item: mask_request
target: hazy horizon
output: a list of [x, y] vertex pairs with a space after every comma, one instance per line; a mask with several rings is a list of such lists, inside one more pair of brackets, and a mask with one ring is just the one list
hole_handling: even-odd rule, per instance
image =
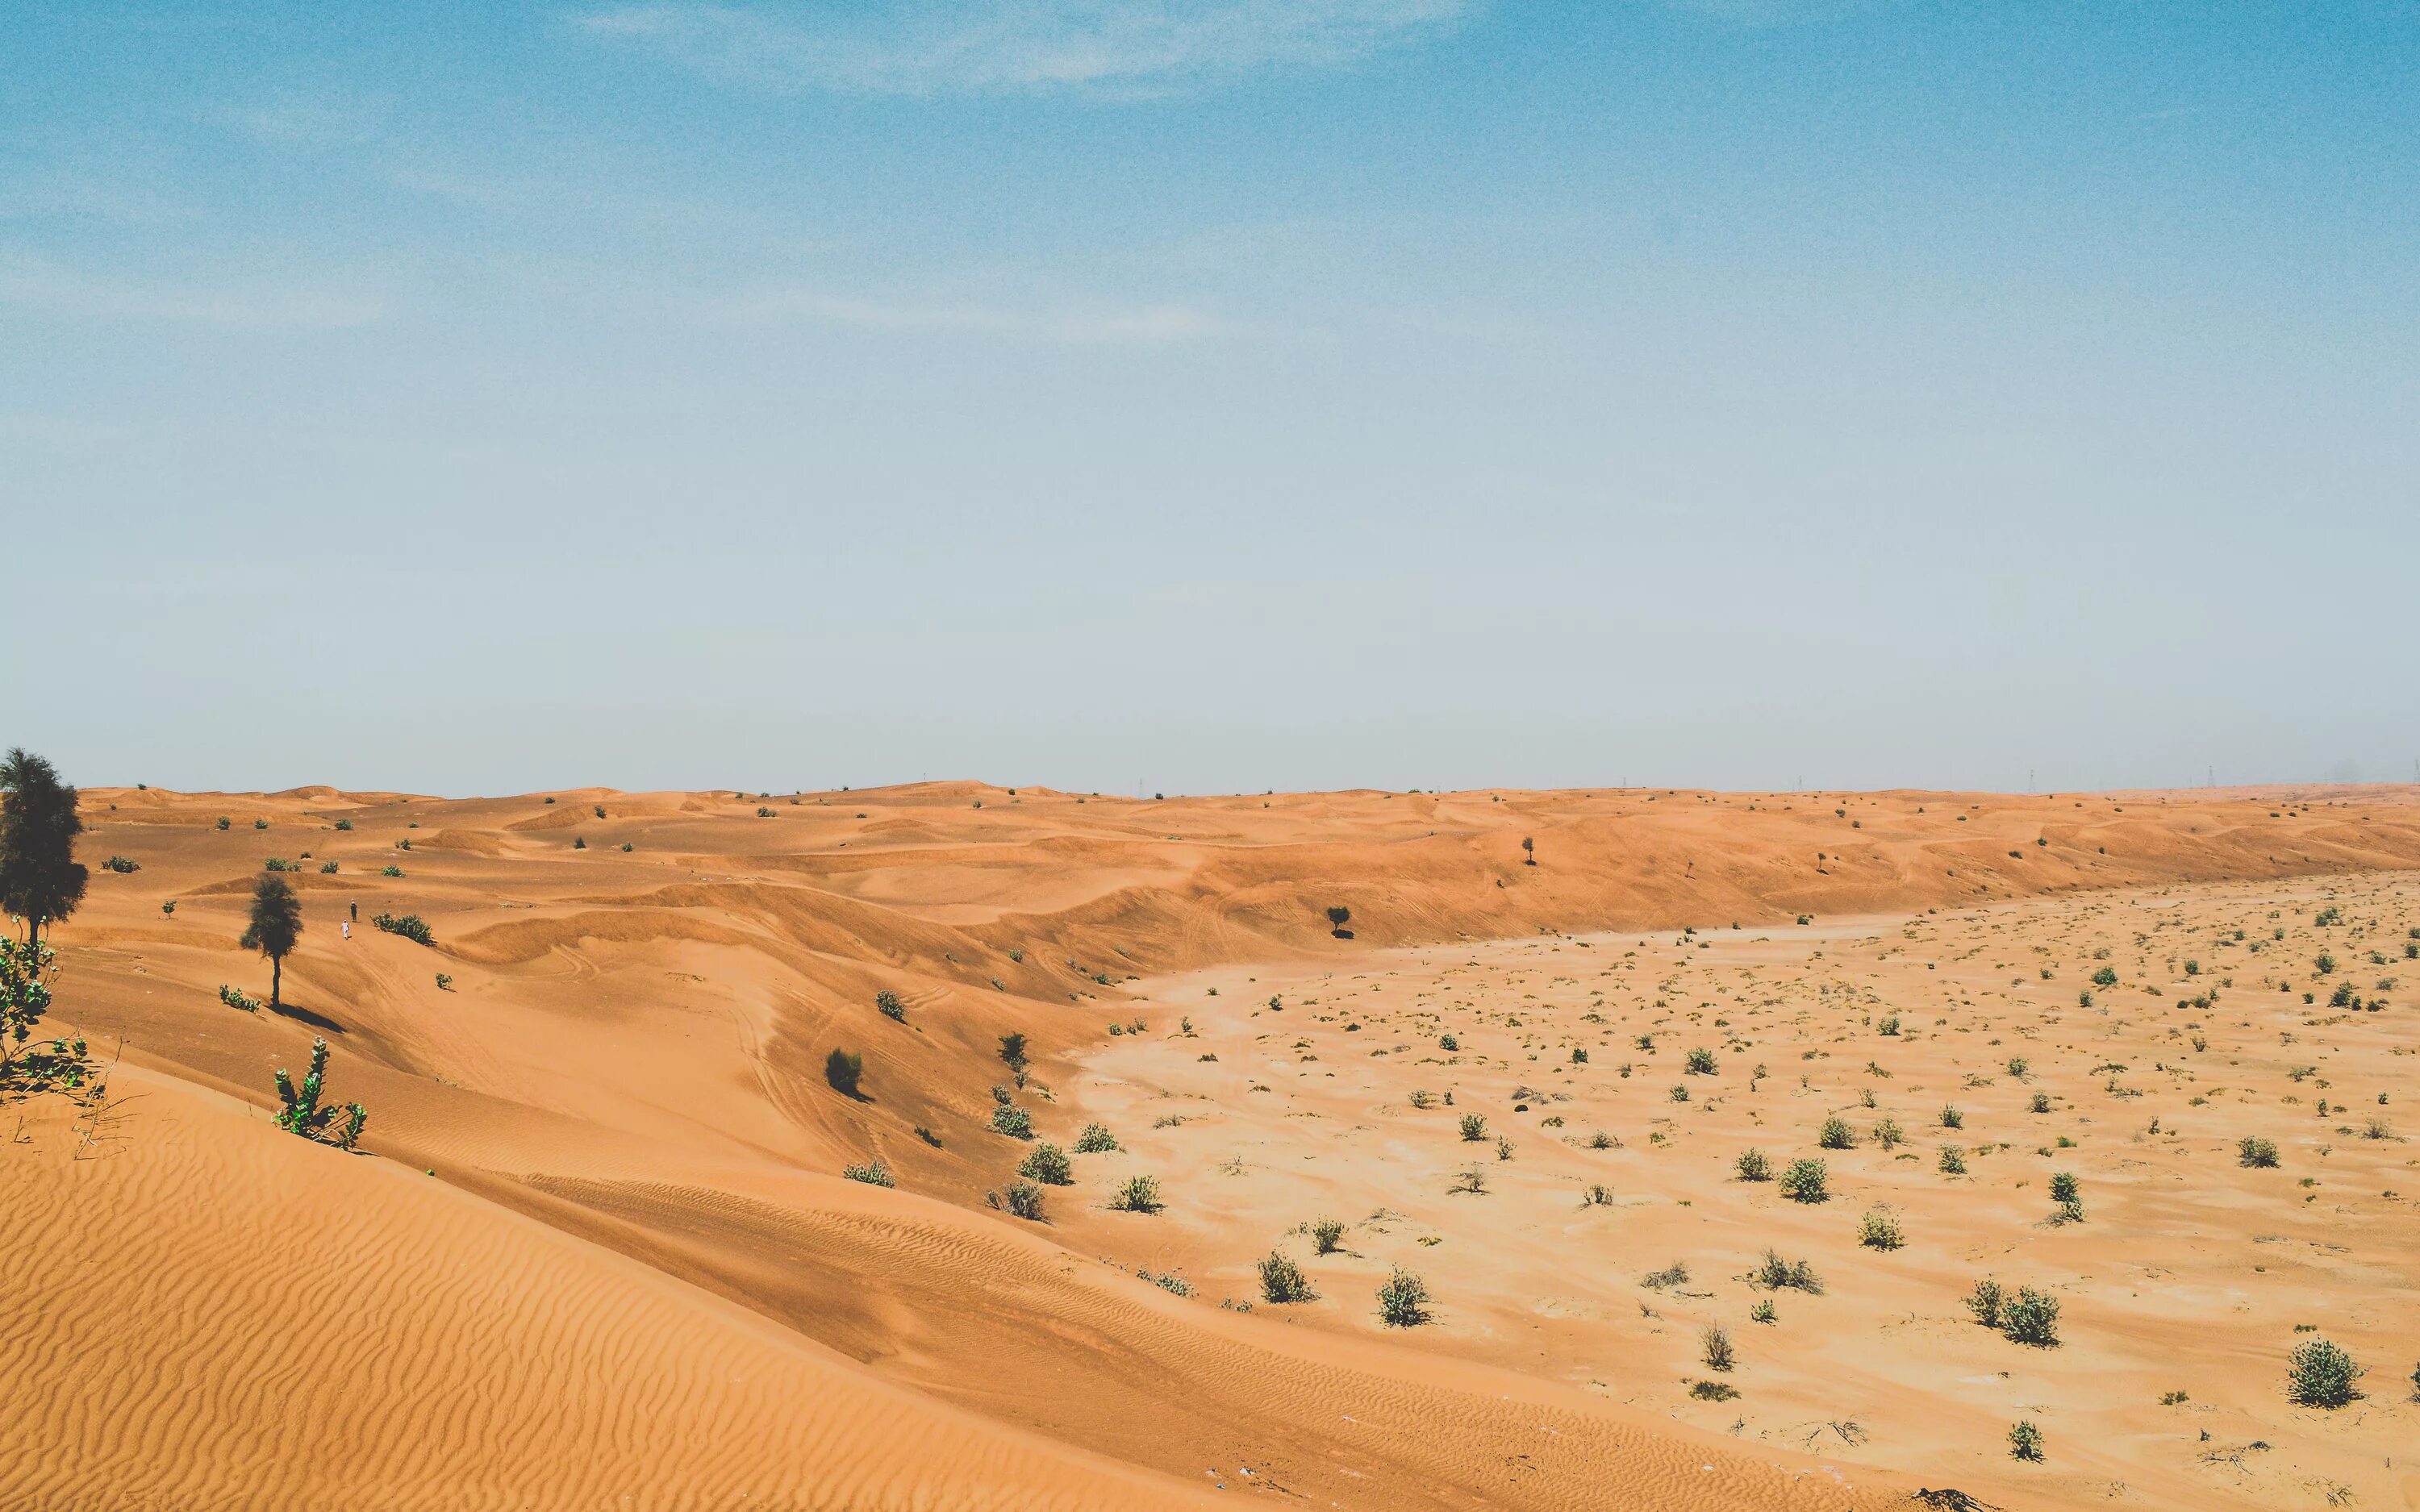
[[2070, 790], [2420, 776], [2420, 645], [2409, 609], [2420, 540], [2420, 12], [2403, 4], [1976, 10], [1890, 0], [1680, 0], [1545, 8], [1461, 0], [627, 4], [354, 9], [170, 3], [21, 9], [0, 60], [0, 533], [17, 568], [0, 603], [7, 732], [83, 784], [504, 793], [566, 785], [790, 790], [961, 777], [1109, 793], [1491, 786]]

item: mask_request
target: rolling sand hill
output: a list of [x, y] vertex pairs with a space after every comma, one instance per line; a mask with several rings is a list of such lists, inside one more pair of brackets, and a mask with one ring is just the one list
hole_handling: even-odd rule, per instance
[[[88, 901], [63, 927], [53, 1032], [81, 1034], [110, 1071], [101, 1093], [10, 1103], [0, 1323], [0, 1505], [14, 1507], [1149, 1506], [1252, 1499], [1332, 1507], [1854, 1508], [1950, 1485], [1998, 1505], [2420, 1505], [2420, 1418], [2399, 1380], [2420, 1357], [2420, 1175], [2392, 1118], [2415, 1095], [2420, 791], [2394, 789], [2081, 795], [1375, 793], [1145, 801], [957, 783], [799, 795], [571, 792], [462, 801], [310, 789], [266, 795], [86, 790]], [[255, 876], [287, 862], [308, 921], [278, 1012], [228, 1007], [221, 984], [266, 997], [268, 965], [235, 945]], [[371, 1110], [361, 1155], [278, 1132], [269, 1072], [302, 1062], [326, 1038], [332, 1094]], [[2299, 1327], [2325, 1331], [2373, 1368], [2363, 1399], [2333, 1413], [2287, 1402], [2279, 1375]], [[1984, 1274], [2063, 1299], [2057, 1347], [2009, 1343], [1960, 1304]], [[1037, 1222], [995, 1208], [1034, 1150], [1099, 1122], [1118, 1148], [1074, 1154]], [[1828, 1164], [1829, 1201], [1796, 1203], [1734, 1174], [1746, 1148]], [[1373, 1295], [1396, 1266], [1426, 1278], [1428, 1320], [1387, 1328]], [[1298, 1265], [1315, 1297], [1273, 1304], [1255, 1266], [1274, 1253]], [[1766, 1246], [1808, 1262], [1821, 1291], [1752, 1280]], [[2083, 1180], [2082, 1218], [2058, 1222], [2045, 1186], [2062, 1169]], [[2041, 1465], [2007, 1458], [2015, 1418], [2048, 1435]], [[826, 1079], [833, 1048], [864, 1057], [856, 1096]], [[1116, 1211], [1112, 1194], [1147, 1175], [1159, 1211]], [[2236, 1164], [2243, 1135], [2275, 1140], [2276, 1168]], [[1900, 1224], [1897, 1248], [1858, 1242], [1869, 1211]], [[372, 927], [407, 913], [427, 922], [429, 946]], [[1023, 1085], [999, 1055], [1008, 1033], [1032, 1045]], [[1731, 1369], [1705, 1364], [1708, 1326], [1735, 1341]], [[1024, 1110], [1036, 1140], [994, 1131], [1001, 1105]]]

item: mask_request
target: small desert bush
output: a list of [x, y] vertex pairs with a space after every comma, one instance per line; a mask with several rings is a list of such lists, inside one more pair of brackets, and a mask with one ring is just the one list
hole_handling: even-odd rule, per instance
[[1775, 1249], [1768, 1247], [1758, 1264], [1749, 1273], [1747, 1278], [1750, 1283], [1771, 1289], [1796, 1289], [1813, 1295], [1822, 1295], [1823, 1288], [1819, 1277], [1807, 1259], [1787, 1260]]
[[1323, 1256], [1335, 1253], [1342, 1247], [1342, 1241], [1345, 1232], [1345, 1224], [1331, 1217], [1323, 1216], [1314, 1222], [1310, 1228], [1315, 1254]]
[[888, 1165], [877, 1158], [869, 1162], [845, 1165], [842, 1174], [845, 1179], [886, 1188], [895, 1187], [896, 1181]]
[[1859, 1243], [1866, 1247], [1887, 1251], [1903, 1247], [1905, 1242], [1901, 1227], [1896, 1217], [1886, 1208], [1877, 1207], [1867, 1211], [1860, 1218]]
[[1687, 1052], [1684, 1060], [1684, 1073], [1694, 1075], [1711, 1075], [1718, 1073], [1714, 1050], [1704, 1047], [1694, 1047]]
[[2239, 1141], [2239, 1163], [2245, 1167], [2273, 1168], [2279, 1164], [2278, 1151], [2274, 1142], [2264, 1137], [2247, 1136]]
[[1963, 1304], [1978, 1324], [1996, 1330], [2000, 1328], [2006, 1298], [2003, 1289], [1996, 1280], [1987, 1277], [1977, 1281]]
[[1891, 1118], [1885, 1117], [1877, 1121], [1873, 1131], [1874, 1138], [1886, 1150], [1895, 1149], [1905, 1138], [1904, 1131]]
[[860, 1085], [863, 1072], [862, 1057], [835, 1047], [828, 1056], [825, 1072], [828, 1082], [835, 1090], [853, 1098], [860, 1095]]
[[2000, 1325], [2003, 1335], [2012, 1342], [2044, 1348], [2055, 1347], [2059, 1343], [2057, 1333], [2060, 1304], [2057, 1299], [2028, 1287], [2021, 1287], [2014, 1297], [2004, 1299], [2000, 1310]]
[[1735, 1399], [1739, 1395], [1737, 1389], [1725, 1382], [1709, 1380], [1693, 1381], [1689, 1388], [1689, 1395], [1696, 1399], [1720, 1402]]
[[2044, 1459], [2045, 1453], [2042, 1435], [2037, 1427], [2028, 1420], [2020, 1420], [2011, 1427], [2009, 1437], [2010, 1458], [2028, 1462], [2039, 1462]]
[[1069, 1186], [1073, 1180], [1072, 1163], [1066, 1153], [1051, 1143], [1042, 1142], [1029, 1152], [1017, 1167], [1019, 1175], [1047, 1185]]
[[116, 874], [130, 874], [140, 870], [139, 863], [122, 856], [113, 855], [103, 864], [105, 870]]
[[1156, 1177], [1146, 1175], [1134, 1175], [1125, 1179], [1113, 1195], [1109, 1205], [1114, 1211], [1146, 1213], [1156, 1213], [1161, 1211], [1163, 1204]]
[[1947, 1129], [1958, 1129], [1962, 1128], [1963, 1116], [1962, 1111], [1954, 1105], [1945, 1105], [1938, 1115], [1940, 1125]]
[[2355, 1383], [2364, 1371], [2344, 1349], [2326, 1339], [2313, 1338], [2297, 1347], [2288, 1360], [2288, 1396], [2298, 1405], [2329, 1409], [2342, 1408], [2360, 1395]]
[[1967, 1171], [1962, 1148], [1955, 1145], [1941, 1146], [1937, 1169], [1944, 1175], [1964, 1175]]
[[2052, 1101], [2047, 1093], [2036, 1092], [2030, 1102], [2030, 1111], [2037, 1114], [2046, 1114], [2053, 1111]]
[[1467, 1113], [1461, 1116], [1458, 1125], [1461, 1138], [1466, 1142], [1479, 1142], [1486, 1138], [1485, 1119], [1477, 1113]]
[[247, 1012], [257, 1012], [260, 1007], [260, 1002], [228, 984], [222, 984], [219, 990], [219, 999], [227, 1006]]
[[989, 1125], [993, 1131], [1021, 1140], [1029, 1140], [1033, 1137], [1030, 1112], [1024, 1109], [1003, 1104], [994, 1106]]
[[373, 918], [373, 925], [379, 930], [403, 937], [424, 946], [433, 947], [433, 933], [427, 924], [417, 915], [397, 916], [382, 912]]
[[1701, 1357], [1707, 1368], [1719, 1372], [1728, 1372], [1732, 1369], [1735, 1363], [1734, 1346], [1728, 1331], [1718, 1324], [1710, 1324], [1700, 1331]]
[[1744, 1150], [1735, 1158], [1734, 1166], [1739, 1180], [1750, 1182], [1761, 1182], [1771, 1179], [1771, 1167], [1767, 1157], [1759, 1149], [1751, 1148]]
[[895, 994], [888, 990], [877, 991], [875, 999], [875, 1005], [883, 1015], [896, 1022], [905, 1022], [905, 1011], [903, 1003]]
[[2055, 1219], [2061, 1223], [2081, 1221], [2085, 1213], [2080, 1199], [2080, 1183], [2072, 1172], [2058, 1172], [2052, 1176], [2050, 1181], [2050, 1195], [2058, 1207]]
[[1404, 1327], [1416, 1326], [1429, 1320], [1427, 1306], [1431, 1299], [1423, 1279], [1397, 1265], [1376, 1292], [1381, 1320], [1388, 1326]]
[[1818, 1146], [1827, 1149], [1841, 1150], [1851, 1149], [1856, 1143], [1854, 1132], [1846, 1121], [1837, 1117], [1825, 1119], [1819, 1133]]
[[1760, 1299], [1752, 1304], [1749, 1313], [1751, 1321], [1765, 1324], [1771, 1324], [1777, 1321], [1777, 1311], [1772, 1299]]
[[993, 1206], [1006, 1211], [1017, 1217], [1032, 1221], [1044, 1221], [1046, 1197], [1044, 1188], [1031, 1181], [1020, 1180], [1011, 1184], [1002, 1191], [986, 1194], [986, 1200]]
[[1610, 1188], [1601, 1183], [1590, 1183], [1583, 1192], [1583, 1206], [1606, 1206], [1610, 1207], [1613, 1203], [1613, 1194]]
[[1900, 1019], [1896, 1015], [1889, 1015], [1881, 1020], [1877, 1026], [1879, 1033], [1885, 1036], [1897, 1037], [1900, 1031]]
[[1113, 1134], [1103, 1123], [1092, 1122], [1083, 1129], [1074, 1143], [1074, 1150], [1078, 1153], [1096, 1153], [1115, 1151], [1121, 1148]]
[[1824, 1163], [1819, 1160], [1802, 1159], [1793, 1162], [1784, 1170], [1779, 1183], [1782, 1193], [1793, 1200], [1807, 1203], [1818, 1203], [1827, 1200], [1829, 1196], [1826, 1185], [1828, 1173]]
[[1285, 1304], [1316, 1300], [1317, 1295], [1298, 1265], [1280, 1252], [1273, 1251], [1257, 1263], [1264, 1301], [1276, 1304]]
[[1690, 1276], [1684, 1261], [1676, 1261], [1671, 1265], [1662, 1270], [1650, 1273], [1642, 1278], [1642, 1285], [1651, 1289], [1662, 1289], [1686, 1283]]

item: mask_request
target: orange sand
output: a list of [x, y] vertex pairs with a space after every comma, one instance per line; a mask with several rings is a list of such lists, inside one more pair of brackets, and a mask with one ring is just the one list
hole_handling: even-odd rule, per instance
[[[2399, 940], [2420, 913], [2420, 794], [2409, 789], [2105, 795], [1370, 793], [1148, 802], [936, 784], [790, 796], [588, 792], [462, 802], [311, 790], [262, 796], [87, 789], [85, 859], [128, 856], [64, 927], [54, 1032], [81, 1031], [116, 1066], [104, 1099], [13, 1104], [0, 1328], [0, 1506], [1136, 1506], [1258, 1497], [1344, 1507], [1854, 1507], [1949, 1484], [2003, 1505], [2420, 1505], [2420, 1420], [2399, 1381], [2420, 1356], [2411, 1147], [2363, 1132], [2417, 1094]], [[1031, 1147], [988, 1131], [1000, 1034], [1032, 1040], [1034, 1086], [1013, 1093], [1054, 1143], [1099, 1119], [1125, 1148], [1082, 1157], [1038, 1225], [985, 1207]], [[224, 1007], [220, 982], [265, 995], [268, 966], [234, 946], [252, 877], [269, 856], [295, 859], [308, 921], [281, 1016]], [[269, 1071], [302, 1063], [315, 1031], [332, 1041], [331, 1093], [372, 1109], [365, 1155], [347, 1156], [275, 1131]], [[2065, 1344], [2029, 1350], [1967, 1322], [1957, 1299], [1986, 1272], [2064, 1298]], [[2307, 1321], [2371, 1365], [2366, 1399], [2332, 1414], [2286, 1403], [2281, 1362]], [[1797, 1159], [1834, 1112], [1857, 1129], [1821, 1207], [1728, 1179], [1741, 1147]], [[1825, 1293], [1780, 1292], [1769, 1325], [1740, 1275], [1767, 1243], [1814, 1262]], [[1384, 1330], [1371, 1293], [1395, 1263], [1427, 1276], [1435, 1320]], [[1305, 1265], [1319, 1301], [1261, 1304], [1252, 1263], [1277, 1247]], [[1730, 1401], [1690, 1397], [1706, 1322], [1737, 1341]], [[2301, 1003], [2323, 946], [2384, 1011]], [[2044, 1225], [2052, 1169], [2084, 1179], [2086, 1220]], [[1905, 1248], [1860, 1249], [1857, 1216], [1883, 1202], [1902, 1220]], [[1108, 1211], [1117, 1178], [1157, 1175], [1161, 1213]], [[2007, 1425], [2024, 1415], [2050, 1439], [2043, 1466], [2006, 1458]], [[824, 1083], [834, 1045], [864, 1054], [861, 1101]], [[2101, 948], [2125, 979], [2087, 1011], [2074, 997]], [[369, 928], [385, 910], [427, 918], [433, 950]], [[1301, 1227], [1325, 1213], [1348, 1224], [1342, 1254], [1314, 1257]], [[2241, 1134], [2276, 1138], [2280, 1170], [2236, 1166]], [[842, 1165], [879, 1156], [896, 1190], [840, 1180]], [[1952, 1136], [1971, 1151], [1966, 1177], [1933, 1168]], [[1677, 1074], [1696, 1044], [1717, 1050], [1714, 1076]], [[1910, 1135], [1896, 1152], [1869, 1138], [1885, 1116]], [[1641, 1285], [1676, 1259], [1690, 1281]]]

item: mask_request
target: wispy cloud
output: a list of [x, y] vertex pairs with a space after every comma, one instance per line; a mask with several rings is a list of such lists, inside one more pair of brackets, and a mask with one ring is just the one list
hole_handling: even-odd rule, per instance
[[612, 8], [577, 16], [574, 24], [590, 38], [650, 50], [717, 81], [775, 92], [823, 90], [850, 94], [923, 96], [1094, 90], [1135, 94], [1164, 93], [1267, 68], [1336, 66], [1448, 29], [1470, 12], [1477, 0], [889, 0], [862, 8], [752, 8], [675, 0]]
[[792, 319], [874, 331], [945, 335], [976, 335], [1034, 340], [1072, 346], [1166, 346], [1239, 333], [1239, 327], [1202, 309], [1181, 304], [1159, 303], [1103, 308], [1025, 309], [981, 303], [898, 301], [839, 295], [809, 288], [776, 288], [724, 302], [715, 313], [725, 322], [746, 324]]
[[251, 100], [219, 105], [207, 113], [211, 120], [268, 147], [297, 152], [322, 152], [368, 143], [382, 131], [393, 109], [390, 100], [322, 88], [288, 88]]
[[126, 280], [86, 275], [39, 258], [0, 255], [0, 303], [55, 316], [118, 321], [150, 321], [235, 330], [340, 330], [370, 324], [384, 316], [384, 302], [378, 298], [302, 286], [209, 284], [178, 280]]

